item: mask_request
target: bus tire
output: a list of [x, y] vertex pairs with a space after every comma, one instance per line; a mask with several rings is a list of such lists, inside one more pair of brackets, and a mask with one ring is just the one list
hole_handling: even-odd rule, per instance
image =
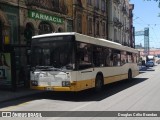
[[130, 69], [128, 72], [128, 81], [131, 81], [132, 79], [132, 71]]
[[103, 81], [103, 76], [102, 75], [98, 75], [96, 76], [95, 85], [95, 90], [96, 92], [100, 92], [102, 89], [104, 84]]

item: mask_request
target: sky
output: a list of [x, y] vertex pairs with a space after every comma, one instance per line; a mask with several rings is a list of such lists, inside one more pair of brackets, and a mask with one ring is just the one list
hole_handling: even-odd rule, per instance
[[[156, 2], [153, 0], [149, 1], [143, 0], [130, 0], [130, 3], [133, 4], [134, 4], [133, 16], [133, 24], [135, 28], [135, 31], [144, 31], [144, 28], [148, 27], [149, 29], [149, 43], [151, 48], [160, 48], [160, 17], [158, 17], [158, 16], [160, 12], [160, 8], [158, 6], [158, 2]], [[135, 36], [135, 44], [138, 45], [142, 44], [143, 47], [144, 45], [144, 36]]]

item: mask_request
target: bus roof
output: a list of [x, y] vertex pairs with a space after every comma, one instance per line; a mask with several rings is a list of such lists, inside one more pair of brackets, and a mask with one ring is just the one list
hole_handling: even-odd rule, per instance
[[93, 44], [106, 47], [117, 49], [130, 52], [137, 53], [138, 53], [138, 50], [134, 49], [130, 47], [124, 46], [119, 43], [118, 43], [111, 41], [101, 38], [97, 38], [89, 36], [74, 32], [64, 32], [60, 33], [52, 33], [48, 34], [38, 35], [32, 37], [33, 39], [36, 38], [50, 37], [54, 36], [69, 35], [74, 35], [76, 40], [77, 41], [81, 41], [81, 42]]
[[37, 35], [32, 37], [33, 39], [36, 38], [49, 37], [55, 36], [66, 35], [75, 35], [77, 33], [73, 32], [63, 32], [61, 33], [51, 33], [47, 34]]

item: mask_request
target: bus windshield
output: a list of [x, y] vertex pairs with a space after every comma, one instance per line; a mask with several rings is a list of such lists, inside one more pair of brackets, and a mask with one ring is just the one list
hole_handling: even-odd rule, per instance
[[66, 36], [65, 38], [61, 37], [57, 37], [41, 38], [36, 38], [32, 40], [32, 45], [31, 49], [32, 53], [31, 61], [32, 67], [41, 68], [53, 68], [70, 69], [74, 69], [74, 62], [73, 45], [73, 41], [71, 36], [69, 37]]

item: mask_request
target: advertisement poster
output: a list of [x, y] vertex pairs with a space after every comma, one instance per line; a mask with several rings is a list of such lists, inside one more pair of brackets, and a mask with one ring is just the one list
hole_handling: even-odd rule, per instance
[[11, 57], [10, 53], [0, 53], [0, 85], [11, 85]]

